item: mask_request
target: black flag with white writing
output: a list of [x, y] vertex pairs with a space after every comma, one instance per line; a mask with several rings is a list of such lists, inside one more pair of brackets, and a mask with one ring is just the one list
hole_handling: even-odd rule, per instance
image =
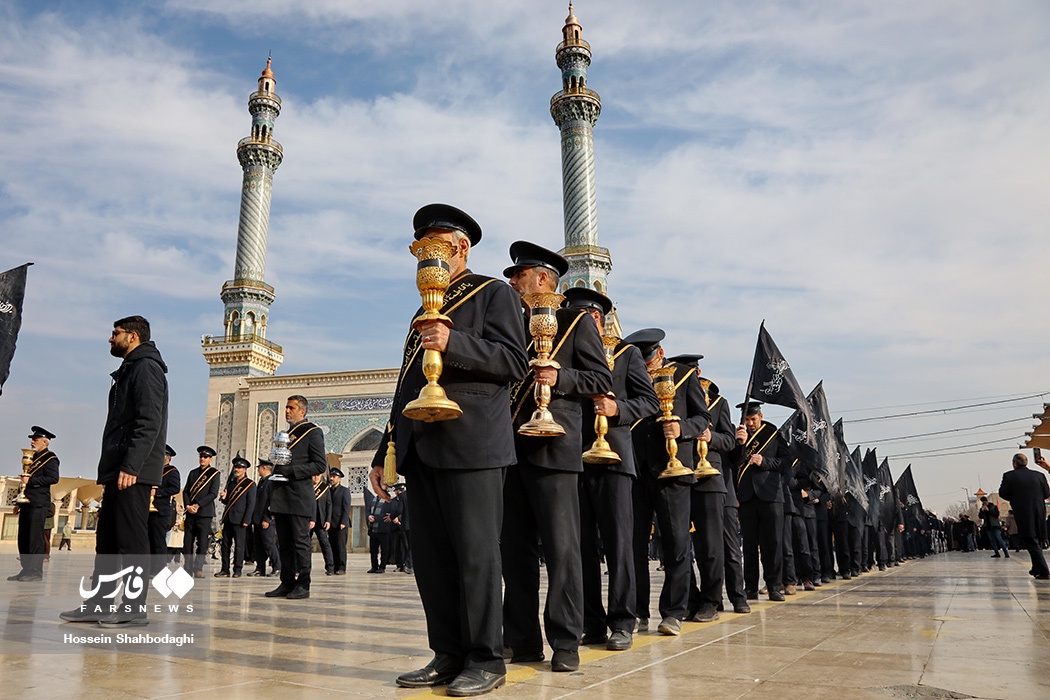
[[[797, 409], [780, 429], [782, 440], [789, 454], [806, 464], [815, 474], [820, 476], [827, 490], [841, 490], [836, 463], [834, 437], [832, 433], [829, 413], [822, 383], [820, 381], [805, 399], [810, 409], [808, 415]], [[807, 420], [811, 421], [807, 427]]]
[[0, 394], [10, 372], [10, 367], [14, 354], [19, 330], [21, 325], [23, 304], [28, 267], [31, 263], [26, 264], [12, 269], [0, 274]]
[[880, 514], [880, 504], [878, 481], [878, 460], [874, 449], [868, 449], [862, 461], [862, 471], [865, 490], [868, 502], [866, 514], [866, 525], [870, 527], [877, 527]]
[[846, 480], [845, 489], [846, 493], [854, 499], [862, 510], [866, 513], [868, 508], [868, 498], [864, 483], [862, 462], [863, 462], [859, 446], [858, 445], [849, 456], [846, 467]]
[[804, 414], [806, 426], [798, 426], [805, 431], [810, 445], [815, 442], [813, 434], [813, 419], [809, 405], [788, 363], [764, 327], [764, 321], [760, 326], [746, 400], [778, 405], [796, 409]]
[[910, 464], [902, 473], [895, 485], [898, 497], [903, 505], [903, 509], [906, 515], [910, 517], [915, 523], [925, 523], [925, 518], [924, 509], [918, 495], [912, 475]]
[[878, 471], [878, 481], [880, 501], [880, 518], [885, 529], [889, 532], [896, 532], [897, 517], [899, 506], [891, 472], [888, 463], [888, 459], [884, 457]]

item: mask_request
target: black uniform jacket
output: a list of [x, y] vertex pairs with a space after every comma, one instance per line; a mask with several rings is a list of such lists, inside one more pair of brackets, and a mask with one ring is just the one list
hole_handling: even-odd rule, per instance
[[524, 330], [521, 323], [520, 298], [505, 282], [466, 271], [450, 283], [442, 310], [453, 320], [439, 382], [448, 397], [459, 405], [464, 414], [456, 419], [431, 422], [410, 419], [401, 415], [405, 405], [416, 398], [426, 381], [422, 368], [423, 354], [420, 334], [413, 330], [408, 334], [402, 359], [402, 365], [389, 422], [372, 464], [378, 466], [383, 464], [388, 441], [395, 441], [398, 472], [404, 473], [406, 455], [414, 453], [421, 462], [438, 469], [477, 469], [506, 467], [516, 462], [510, 413], [510, 384], [523, 378], [527, 370]]
[[[555, 421], [565, 428], [565, 435], [553, 437], [514, 436], [519, 459], [540, 467], [562, 471], [583, 472], [582, 456], [583, 447], [581, 398], [603, 394], [611, 389], [612, 379], [597, 326], [590, 315], [581, 309], [557, 309], [558, 332], [554, 337], [552, 358], [560, 364], [557, 382], [551, 389], [551, 400], [548, 407]], [[536, 407], [534, 373], [531, 369], [522, 382], [512, 390], [511, 407], [515, 430], [530, 420]], [[536, 357], [534, 344], [529, 344], [529, 358]]]
[[332, 524], [332, 504], [330, 484], [323, 482], [314, 487], [315, 509], [315, 513], [313, 519], [315, 523], [315, 528], [319, 527], [323, 527], [324, 523]]
[[44, 449], [35, 453], [32, 461], [27, 470], [30, 475], [26, 485], [25, 496], [31, 501], [28, 505], [36, 507], [49, 506], [51, 502], [50, 486], [57, 483], [60, 477], [59, 469], [60, 461], [56, 454], [48, 449]]
[[[689, 469], [695, 468], [697, 449], [696, 439], [711, 423], [710, 414], [694, 367], [678, 363], [669, 363], [675, 370], [673, 377], [676, 389], [672, 413], [679, 417], [681, 434], [677, 440], [678, 448], [677, 458]], [[662, 414], [658, 411], [636, 424], [632, 430], [636, 456], [644, 468], [649, 468], [651, 476], [655, 476], [665, 468], [668, 458], [662, 424], [656, 420]], [[696, 478], [691, 475], [676, 478], [683, 483], [695, 483]], [[713, 485], [715, 491], [724, 490], [724, 484], [720, 489]]]
[[1045, 539], [1046, 526], [1045, 507], [1045, 499], [1050, 498], [1050, 488], [1045, 477], [1042, 473], [1024, 467], [1004, 473], [998, 492], [999, 496], [1009, 501], [1015, 517], [1019, 536]]
[[320, 427], [305, 420], [292, 427], [289, 433], [291, 440], [289, 447], [292, 456], [289, 464], [275, 466], [275, 473], [288, 477], [289, 481], [284, 482], [278, 481], [273, 483], [270, 506], [270, 513], [296, 515], [311, 518], [315, 516], [316, 504], [312, 476], [325, 473], [327, 467], [323, 434]]
[[[659, 403], [640, 352], [634, 345], [622, 344], [616, 348], [614, 364], [612, 371], [612, 390], [619, 414], [608, 418], [609, 428], [606, 438], [612, 448], [621, 458], [621, 463], [605, 465], [601, 467], [611, 472], [637, 476], [637, 469], [630, 427], [641, 419], [659, 411]], [[581, 401], [582, 411], [582, 430], [584, 451], [590, 448], [596, 436], [594, 425], [595, 417], [593, 400], [584, 397]]]
[[181, 486], [181, 477], [179, 472], [175, 465], [169, 464], [163, 469], [161, 484], [154, 495], [154, 504], [157, 510], [156, 516], [167, 518], [171, 516], [172, 512], [172, 498], [179, 493]]
[[98, 467], [97, 484], [116, 483], [121, 471], [137, 476], [137, 482], [155, 486], [160, 486], [164, 461], [168, 412], [168, 384], [165, 376], [167, 368], [152, 340], [142, 343], [126, 356], [118, 369], [112, 373], [113, 383], [109, 396], [109, 409], [103, 434], [101, 455]]
[[255, 506], [252, 518], [252, 523], [259, 526], [263, 521], [272, 522], [273, 518], [269, 511], [270, 502], [272, 494], [273, 483], [269, 477], [259, 478], [259, 480], [257, 484]]
[[255, 483], [246, 476], [238, 482], [232, 475], [227, 482], [226, 495], [222, 502], [226, 507], [223, 514], [223, 522], [238, 525], [250, 524], [254, 513], [257, 496], [257, 488]]
[[[783, 502], [783, 495], [781, 471], [783, 459], [779, 455], [782, 443], [777, 428], [767, 421], [763, 421], [758, 430], [746, 440], [743, 445], [737, 445], [730, 454], [736, 477], [737, 498], [741, 503], [756, 498], [769, 502]], [[747, 464], [750, 456], [757, 453], [763, 456], [763, 465]]]
[[200, 517], [215, 517], [216, 513], [215, 501], [220, 491], [220, 482], [221, 476], [217, 468], [209, 467], [205, 470], [198, 467], [189, 473], [183, 493], [183, 503], [187, 506], [195, 503], [200, 506], [197, 512], [188, 514]]
[[346, 486], [340, 485], [341, 486], [331, 488], [331, 528], [338, 531], [340, 524], [350, 528], [351, 504], [351, 494], [349, 490]]

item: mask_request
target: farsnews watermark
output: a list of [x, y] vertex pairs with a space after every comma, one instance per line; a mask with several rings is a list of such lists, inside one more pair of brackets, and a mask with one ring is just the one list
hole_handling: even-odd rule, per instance
[[177, 647], [195, 643], [195, 634], [190, 634], [172, 635], [172, 634], [122, 633], [113, 635], [103, 634], [88, 635], [69, 633], [64, 633], [63, 643], [68, 644], [86, 645], [95, 644], [99, 645], [120, 644], [145, 644], [152, 645], [156, 644], [173, 645]]
[[[180, 566], [174, 569], [164, 567], [151, 579], [152, 586], [168, 602], [147, 604], [143, 593], [146, 586], [143, 567], [131, 565], [110, 574], [101, 574], [92, 583], [92, 577], [81, 577], [79, 593], [84, 602], [80, 609], [95, 612], [194, 613], [193, 601], [181, 602], [194, 587], [194, 578]], [[106, 584], [116, 584], [110, 593], [99, 596]], [[115, 601], [121, 595], [121, 604]]]

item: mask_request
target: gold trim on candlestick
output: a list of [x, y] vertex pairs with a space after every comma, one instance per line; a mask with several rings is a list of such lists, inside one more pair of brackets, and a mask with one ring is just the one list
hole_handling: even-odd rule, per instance
[[[680, 421], [680, 417], [673, 415], [673, 409], [676, 392], [674, 381], [675, 368], [671, 365], [651, 372], [655, 391], [658, 397], [662, 414], [656, 421], [660, 423], [672, 421]], [[657, 478], [670, 478], [693, 475], [694, 471], [686, 467], [677, 459], [678, 447], [676, 438], [665, 438], [666, 450], [669, 458], [665, 469], [659, 474]]]
[[[603, 415], [595, 415], [595, 429], [596, 437], [590, 449], [583, 453], [583, 461], [592, 464], [616, 464], [621, 463], [622, 459], [611, 447], [606, 438], [608, 431], [608, 418]], [[611, 372], [615, 365], [614, 350], [621, 341], [616, 336], [604, 336], [602, 340], [608, 366]], [[605, 396], [614, 398], [613, 392], [609, 392]]]
[[[524, 301], [530, 310], [529, 329], [538, 356], [528, 363], [534, 368], [548, 367], [560, 370], [560, 364], [549, 357], [553, 347], [553, 341], [558, 329], [556, 312], [565, 297], [556, 292], [535, 292], [524, 295]], [[565, 428], [555, 421], [548, 408], [551, 398], [551, 386], [536, 382], [534, 394], [537, 407], [529, 421], [519, 427], [518, 433], [527, 436], [553, 437], [565, 435]]]
[[697, 466], [694, 473], [697, 478], [705, 478], [715, 476], [721, 476], [721, 472], [711, 464], [707, 457], [709, 450], [708, 440], [698, 440], [698, 459]]
[[[424, 238], [411, 244], [408, 249], [418, 259], [416, 283], [421, 295], [424, 312], [413, 320], [413, 327], [417, 329], [421, 324], [432, 321], [438, 321], [451, 328], [453, 324], [450, 318], [440, 312], [450, 280], [449, 262], [455, 250], [450, 242], [439, 238]], [[438, 383], [443, 367], [442, 354], [436, 350], [425, 348], [422, 361], [424, 377], [428, 380], [416, 399], [408, 403], [403, 410], [403, 415], [411, 419], [433, 422], [458, 418], [462, 415], [462, 410], [456, 402], [448, 398], [444, 390]]]
[[[23, 475], [29, 475], [29, 468], [33, 461], [35, 454], [35, 450], [28, 448], [21, 448], [22, 454], [21, 460]], [[19, 487], [19, 491], [15, 501], [16, 504], [27, 504], [31, 502], [25, 494], [27, 483], [21, 483]]]
[[160, 511], [155, 507], [154, 499], [157, 487], [153, 486], [155, 487], [151, 487], [150, 493], [149, 508], [149, 513], [156, 513]]

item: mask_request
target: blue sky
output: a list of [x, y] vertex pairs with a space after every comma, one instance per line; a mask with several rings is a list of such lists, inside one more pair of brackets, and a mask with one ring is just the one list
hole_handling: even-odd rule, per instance
[[[113, 360], [105, 345], [113, 319], [133, 312], [148, 316], [171, 371], [171, 443], [188, 452], [202, 439], [208, 376], [198, 338], [221, 331], [220, 285], [232, 276], [241, 177], [234, 146], [251, 128], [245, 104], [270, 51], [284, 110], [274, 129], [286, 157], [275, 178], [266, 280], [277, 289], [268, 336], [285, 348], [284, 373], [392, 366], [417, 298], [407, 246], [412, 212], [427, 201], [449, 201], [473, 213], [486, 232], [472, 259], [474, 270], [497, 275], [515, 239], [562, 246], [559, 137], [546, 107], [561, 80], [552, 55], [567, 11], [563, 2], [393, 1], [383, 3], [171, 0], [164, 2], [0, 2], [0, 154], [0, 269], [33, 260], [18, 353], [0, 403], [0, 440], [13, 465], [30, 423], [44, 424], [61, 436], [54, 444], [68, 475], [93, 473]], [[595, 132], [600, 239], [614, 255], [610, 283], [625, 329], [664, 326], [669, 351], [706, 353], [704, 372], [740, 401], [762, 318], [807, 391], [823, 378], [831, 411], [848, 419], [902, 412], [902, 404], [957, 405], [975, 398], [1028, 395], [1050, 390], [1045, 309], [1050, 201], [1045, 170], [1050, 158], [1050, 7], [1038, 1], [995, 5], [949, 2], [821, 3], [582, 0], [575, 8], [594, 53], [588, 84], [602, 95], [603, 111]], [[915, 480], [927, 504], [940, 508], [980, 485], [994, 488], [1027, 421], [930, 440], [877, 444], [887, 456], [1001, 438], [1000, 451], [915, 460]], [[850, 444], [1027, 417], [1040, 410], [1046, 396], [979, 411], [845, 426]]]

